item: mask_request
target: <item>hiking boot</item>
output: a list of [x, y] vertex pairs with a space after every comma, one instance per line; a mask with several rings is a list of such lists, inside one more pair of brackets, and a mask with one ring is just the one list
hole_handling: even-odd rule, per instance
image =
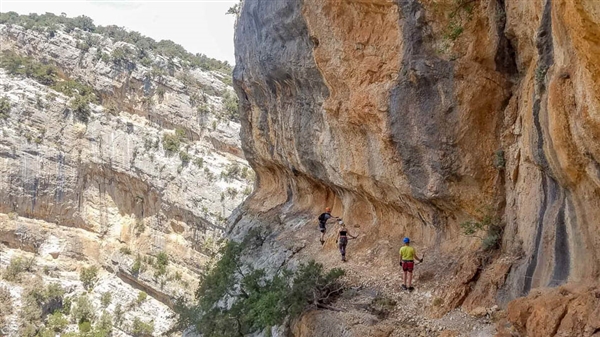
[[412, 290], [413, 292], [415, 288], [411, 286], [411, 287], [408, 288], [408, 290], [412, 292]]
[[401, 286], [403, 290], [407, 290], [407, 288], [405, 284], [401, 284], [403, 285]]
[[343, 255], [341, 259], [343, 261], [341, 262], [346, 262], [346, 259]]
[[325, 240], [324, 242], [324, 240], [320, 240], [321, 245], [324, 245]]

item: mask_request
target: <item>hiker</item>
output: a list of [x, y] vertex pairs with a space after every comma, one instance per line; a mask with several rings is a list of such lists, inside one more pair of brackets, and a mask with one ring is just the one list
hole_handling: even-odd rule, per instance
[[415, 289], [412, 286], [412, 276], [414, 265], [414, 261], [415, 259], [421, 262], [424, 260], [418, 257], [414, 248], [410, 244], [410, 240], [407, 236], [403, 239], [404, 245], [400, 249], [399, 253], [401, 257], [401, 264], [404, 274], [403, 280], [402, 289], [411, 291]]
[[348, 236], [349, 236], [355, 240], [356, 236], [351, 235], [346, 227], [345, 223], [340, 219], [339, 218], [338, 222], [341, 226], [338, 232], [338, 235], [336, 239], [336, 243], [337, 243], [341, 254], [341, 258], [343, 262], [346, 262], [345, 253], [346, 255], [346, 248], [348, 241]]
[[334, 217], [330, 214], [331, 212], [331, 208], [326, 206], [325, 211], [325, 212], [321, 214], [318, 218], [319, 222], [319, 229], [321, 233], [320, 240], [321, 244], [323, 245], [325, 241], [324, 242], [324, 237], [326, 230], [326, 225], [329, 220], [329, 219], [334, 218], [340, 219], [336, 217]]

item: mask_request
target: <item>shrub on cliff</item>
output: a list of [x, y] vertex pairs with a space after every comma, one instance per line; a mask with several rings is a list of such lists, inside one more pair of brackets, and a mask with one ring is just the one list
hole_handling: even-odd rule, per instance
[[228, 92], [226, 92], [223, 98], [224, 108], [225, 106], [226, 117], [230, 120], [235, 121], [239, 121], [239, 117], [238, 100], [237, 96]]
[[8, 118], [12, 107], [11, 108], [10, 100], [5, 96], [4, 96], [0, 98], [0, 119], [3, 119]]
[[176, 134], [166, 133], [163, 136], [162, 142], [164, 150], [168, 152], [174, 153], [178, 151], [181, 143], [180, 139]]
[[80, 273], [80, 280], [83, 284], [84, 288], [88, 291], [92, 290], [98, 280], [98, 268], [94, 266], [92, 266], [88, 268], [82, 268], [81, 272]]
[[10, 75], [20, 75], [31, 78], [44, 85], [52, 85], [56, 82], [58, 70], [55, 66], [41, 63], [31, 58], [21, 56], [9, 50], [7, 50], [2, 53], [2, 57], [0, 59], [0, 67], [5, 68]]
[[199, 53], [193, 54], [187, 51], [180, 45], [170, 40], [162, 40], [158, 42], [151, 38], [142, 35], [138, 32], [133, 31], [129, 31], [124, 28], [113, 25], [105, 26], [95, 26], [92, 19], [86, 16], [81, 16], [70, 18], [62, 15], [60, 16], [50, 13], [40, 15], [36, 14], [20, 15], [15, 12], [9, 12], [5, 13], [0, 13], [0, 24], [13, 24], [22, 26], [27, 29], [32, 29], [41, 31], [45, 30], [51, 37], [55, 35], [58, 28], [62, 26], [66, 32], [70, 32], [77, 28], [84, 31], [97, 33], [110, 38], [116, 41], [121, 41], [133, 44], [139, 49], [137, 58], [142, 59], [147, 56], [149, 51], [165, 56], [167, 58], [176, 58], [180, 60], [184, 66], [194, 68], [200, 68], [204, 70], [218, 70], [229, 75], [232, 71], [232, 66], [226, 61], [220, 61]]
[[85, 322], [89, 322], [91, 324], [94, 320], [96, 316], [95, 314], [96, 310], [93, 305], [90, 301], [88, 297], [83, 295], [78, 297], [74, 303], [71, 313], [72, 318], [74, 319], [76, 323], [80, 324]]
[[42, 320], [46, 315], [55, 313], [62, 308], [63, 304], [64, 289], [58, 284], [54, 283], [44, 287], [41, 281], [34, 281], [31, 285], [26, 288], [24, 292], [19, 320], [22, 324], [19, 328], [19, 336], [33, 337], [37, 335], [42, 324]]
[[474, 220], [466, 221], [460, 224], [463, 234], [467, 236], [475, 237], [481, 240], [483, 250], [487, 251], [500, 248], [503, 231], [501, 220], [495, 213], [494, 208], [488, 207], [480, 211], [480, 220]]
[[134, 337], [151, 336], [154, 332], [154, 324], [151, 322], [149, 323], [141, 321], [138, 317], [135, 317], [131, 327], [131, 331], [130, 332]]
[[296, 271], [284, 269], [272, 277], [268, 277], [263, 269], [255, 269], [241, 261], [241, 257], [251, 245], [265, 241], [260, 235], [248, 235], [246, 240], [241, 243], [230, 242], [223, 246], [221, 251], [222, 256], [213, 269], [204, 276], [196, 293], [196, 303], [189, 305], [182, 300], [178, 301], [175, 308], [178, 317], [177, 328], [182, 329], [193, 327], [200, 333], [207, 337], [237, 336], [255, 333], [270, 327], [282, 324], [286, 317], [295, 318], [308, 308], [325, 306], [328, 300], [343, 289], [337, 280], [345, 273], [340, 269], [333, 269], [327, 272], [323, 270], [323, 266], [313, 261], [300, 265]]

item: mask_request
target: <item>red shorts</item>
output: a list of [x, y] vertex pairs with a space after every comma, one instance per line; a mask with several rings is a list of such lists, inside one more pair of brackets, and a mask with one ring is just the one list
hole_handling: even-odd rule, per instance
[[408, 272], [413, 272], [414, 266], [414, 261], [402, 261], [402, 267], [403, 271]]

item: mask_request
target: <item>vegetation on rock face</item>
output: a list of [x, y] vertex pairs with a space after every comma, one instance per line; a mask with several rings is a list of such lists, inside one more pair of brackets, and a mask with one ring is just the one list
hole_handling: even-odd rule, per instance
[[0, 24], [10, 24], [19, 25], [29, 29], [45, 31], [51, 36], [55, 35], [57, 30], [63, 29], [67, 32], [70, 32], [77, 28], [87, 32], [96, 33], [110, 38], [116, 41], [122, 41], [135, 45], [139, 50], [136, 56], [142, 63], [148, 56], [148, 52], [152, 52], [156, 54], [162, 55], [170, 59], [178, 59], [184, 67], [195, 68], [199, 68], [205, 70], [216, 70], [221, 71], [227, 74], [231, 74], [232, 68], [228, 63], [211, 58], [199, 53], [193, 54], [186, 51], [181, 45], [169, 40], [156, 41], [137, 32], [133, 31], [128, 31], [124, 28], [112, 25], [108, 26], [96, 26], [91, 18], [85, 16], [81, 16], [70, 18], [49, 13], [41, 15], [36, 14], [20, 15], [15, 12], [8, 12], [6, 13], [0, 13]]
[[137, 317], [136, 317], [133, 322], [132, 324], [130, 333], [135, 337], [151, 336], [154, 332], [154, 325], [151, 321], [150, 323], [144, 322]]
[[[97, 99], [92, 88], [86, 85], [72, 79], [60, 79], [58, 76], [59, 71], [55, 66], [41, 63], [31, 58], [21, 56], [11, 51], [4, 51], [0, 63], [0, 67], [5, 68], [10, 75], [18, 75], [33, 79], [41, 84], [49, 86], [53, 89], [66, 95], [73, 98], [68, 105], [78, 119], [84, 122], [88, 121], [91, 112], [90, 103], [96, 103]], [[7, 116], [10, 111], [10, 105], [6, 108], [2, 102], [0, 102], [0, 117]]]
[[5, 50], [2, 54], [2, 58], [0, 60], [0, 66], [8, 71], [8, 73], [12, 75], [20, 75], [31, 78], [40, 83], [49, 86], [55, 84], [58, 77], [58, 69], [54, 66], [40, 63], [31, 58], [21, 56], [9, 50]]
[[196, 294], [196, 303], [189, 305], [182, 300], [178, 301], [175, 310], [178, 315], [177, 327], [183, 329], [192, 326], [200, 333], [207, 337], [216, 337], [239, 336], [261, 331], [269, 327], [282, 324], [286, 317], [295, 318], [308, 308], [323, 306], [343, 289], [338, 280], [345, 273], [340, 269], [335, 269], [325, 272], [322, 265], [313, 261], [302, 265], [295, 271], [285, 269], [270, 278], [263, 269], [255, 269], [241, 260], [245, 252], [264, 241], [264, 237], [259, 232], [251, 232], [242, 243], [228, 242], [221, 250], [221, 258], [211, 270], [203, 276]]
[[[463, 234], [468, 236], [475, 237], [481, 240], [483, 250], [487, 251], [500, 248], [500, 244], [502, 239], [503, 229], [501, 219], [497, 216], [492, 208], [488, 207], [480, 211], [481, 215], [481, 220], [478, 221], [474, 220], [466, 221], [460, 224]], [[478, 233], [485, 233], [483, 236]]]
[[3, 119], [8, 118], [9, 115], [11, 111], [11, 105], [9, 99], [6, 97], [4, 96], [0, 98], [0, 119]]
[[63, 307], [63, 298], [65, 291], [60, 285], [52, 283], [45, 287], [39, 282], [33, 282], [25, 291], [22, 299], [23, 303], [20, 314], [20, 319], [21, 325], [19, 328], [19, 336], [33, 337], [37, 335], [41, 328], [45, 316], [52, 314], [59, 310]]
[[80, 279], [83, 284], [84, 288], [89, 291], [94, 288], [95, 284], [98, 280], [97, 273], [98, 275], [98, 269], [96, 266], [92, 266], [88, 268], [82, 268], [81, 272], [80, 273]]
[[26, 270], [27, 270], [30, 264], [27, 260], [21, 257], [15, 257], [10, 260], [9, 264], [6, 269], [3, 273], [3, 278], [8, 281], [15, 282], [20, 280], [20, 274]]
[[180, 146], [181, 141], [179, 137], [175, 134], [167, 133], [166, 132], [163, 136], [162, 142], [164, 150], [168, 152], [174, 153], [178, 151]]
[[137, 300], [136, 301], [138, 305], [144, 302], [147, 298], [147, 293], [143, 291], [140, 291], [138, 294]]
[[239, 117], [238, 100], [237, 96], [232, 94], [228, 92], [224, 95], [223, 101], [227, 119], [235, 121], [239, 121]]

